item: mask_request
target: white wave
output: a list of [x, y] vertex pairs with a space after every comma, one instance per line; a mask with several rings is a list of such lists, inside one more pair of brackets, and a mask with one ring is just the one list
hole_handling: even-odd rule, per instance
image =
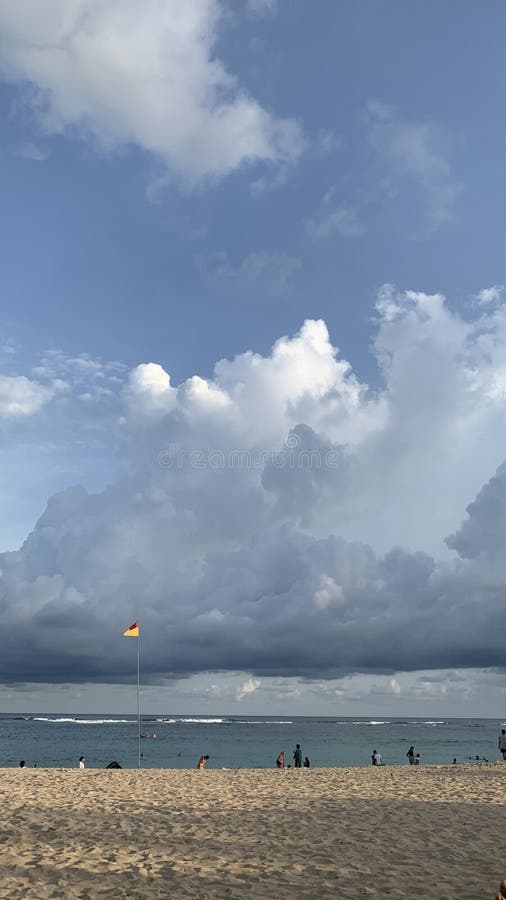
[[224, 723], [224, 719], [220, 718], [213, 718], [209, 719], [199, 718], [167, 718], [161, 717], [156, 719], [156, 722], [168, 724], [220, 724]]
[[365, 721], [355, 721], [351, 724], [356, 725], [365, 725], [370, 726], [383, 725], [387, 725], [392, 724], [388, 721], [384, 721], [378, 720], [380, 721], [372, 720], [369, 720]]
[[448, 723], [442, 720], [418, 720], [416, 721], [408, 721], [407, 725], [414, 726], [421, 726], [428, 725], [432, 726], [445, 725]]
[[268, 721], [258, 720], [234, 720], [233, 724], [258, 725], [291, 725], [294, 723], [288, 720], [272, 720]]
[[135, 724], [135, 720], [117, 719], [80, 719], [73, 717], [57, 717], [53, 718], [49, 717], [33, 717], [33, 721], [39, 721], [53, 723], [91, 724], [95, 725], [108, 724]]
[[200, 718], [182, 718], [180, 721], [184, 723], [209, 724], [222, 724], [225, 720], [221, 718], [212, 718], [208, 719]]
[[248, 725], [291, 725], [294, 723], [290, 720], [232, 720], [220, 718], [212, 718], [208, 719], [200, 718], [169, 718], [159, 717], [154, 721], [164, 724], [230, 724], [237, 725], [241, 724]]

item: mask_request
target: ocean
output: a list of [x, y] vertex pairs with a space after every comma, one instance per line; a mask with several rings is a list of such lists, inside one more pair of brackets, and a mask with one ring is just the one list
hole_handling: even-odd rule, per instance
[[[267, 717], [192, 716], [166, 715], [142, 716], [142, 732], [156, 732], [157, 738], [141, 740], [142, 766], [148, 768], [194, 768], [201, 754], [209, 754], [208, 768], [272, 768], [281, 749], [285, 751], [287, 764], [291, 762], [294, 745], [299, 742], [304, 756], [309, 756], [312, 767], [357, 766], [370, 764], [373, 750], [379, 750], [386, 765], [407, 764], [406, 753], [412, 743], [421, 756], [422, 764], [465, 762], [478, 757], [493, 761], [498, 759], [497, 741], [503, 722], [499, 719], [463, 719], [393, 718], [383, 719], [324, 717]], [[137, 768], [137, 722], [134, 716], [116, 715], [5, 714], [0, 716], [0, 766], [17, 766], [22, 758], [28, 767], [76, 767], [81, 755], [85, 757], [87, 767], [103, 768], [112, 760], [118, 760], [123, 768]]]

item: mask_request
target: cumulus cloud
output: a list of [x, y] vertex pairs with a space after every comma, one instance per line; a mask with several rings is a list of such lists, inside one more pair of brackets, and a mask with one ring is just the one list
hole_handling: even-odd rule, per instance
[[107, 150], [137, 145], [163, 163], [174, 175], [193, 183], [207, 176], [221, 177], [243, 164], [258, 161], [281, 162], [296, 159], [304, 143], [299, 125], [294, 120], [277, 118], [246, 93], [215, 53], [222, 9], [219, 0], [146, 0], [140, 6], [137, 0], [52, 0], [42, 5], [36, 0], [0, 0], [0, 28], [1, 70], [4, 80], [29, 86], [24, 96], [48, 134], [77, 133], [90, 137]]
[[15, 419], [30, 416], [36, 413], [58, 393], [67, 389], [66, 384], [60, 380], [55, 380], [48, 384], [44, 384], [28, 378], [22, 375], [4, 376], [0, 375], [0, 418], [7, 419]]
[[476, 298], [479, 304], [485, 305], [500, 302], [504, 294], [505, 289], [504, 285], [494, 285], [494, 286], [480, 290]]
[[447, 538], [446, 542], [450, 548], [456, 550], [464, 559], [478, 559], [489, 568], [491, 581], [493, 577], [493, 570], [498, 568], [502, 571], [501, 555], [504, 544], [504, 536], [506, 525], [506, 462], [499, 467], [494, 475], [480, 491], [477, 497], [467, 508], [467, 516], [458, 531]]
[[156, 416], [161, 413], [167, 413], [175, 401], [176, 393], [175, 389], [171, 387], [170, 377], [159, 364], [152, 363], [140, 365], [131, 372], [125, 390], [125, 396], [126, 410], [136, 416]]
[[73, 357], [58, 351], [49, 351], [36, 361], [19, 351], [14, 343], [7, 340], [3, 356], [0, 347], [0, 365], [4, 374], [0, 375], [0, 416], [3, 438], [0, 448], [0, 465], [2, 470], [0, 544], [1, 549], [15, 548], [33, 525], [35, 509], [38, 513], [43, 509], [49, 494], [82, 478], [91, 487], [103, 486], [110, 478], [115, 465], [111, 435], [122, 412], [122, 390], [127, 371], [117, 362], [103, 362], [83, 354]]
[[259, 679], [250, 678], [239, 687], [236, 693], [236, 700], [239, 702], [243, 700], [246, 697], [252, 694], [261, 687], [262, 681]]
[[[217, 363], [212, 379], [195, 376], [176, 386], [155, 362], [135, 367], [118, 394], [111, 425], [116, 431], [123, 467], [106, 489], [94, 495], [77, 486], [55, 495], [20, 550], [0, 555], [0, 610], [8, 638], [0, 662], [0, 678], [9, 681], [127, 681], [132, 675], [131, 655], [120, 635], [130, 621], [139, 616], [143, 633], [145, 679], [151, 682], [208, 671], [248, 672], [246, 685], [288, 675], [323, 680], [358, 672], [382, 674], [386, 694], [397, 696], [403, 671], [502, 665], [506, 576], [504, 544], [506, 357], [506, 312], [502, 306], [475, 306], [476, 318], [466, 320], [450, 310], [443, 295], [399, 290], [387, 284], [377, 294], [374, 350], [383, 383], [374, 391], [360, 381], [332, 343], [323, 321], [307, 321], [295, 336], [280, 338], [266, 357], [250, 351]], [[78, 368], [90, 370], [85, 357]]]

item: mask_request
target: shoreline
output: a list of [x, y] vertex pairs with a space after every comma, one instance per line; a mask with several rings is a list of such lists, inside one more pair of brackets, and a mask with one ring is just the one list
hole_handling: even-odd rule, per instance
[[128, 769], [118, 770], [46, 768], [0, 769], [0, 789], [5, 813], [0, 827], [0, 898], [44, 900], [59, 897], [71, 900], [174, 897], [178, 900], [219, 900], [250, 897], [256, 900], [307, 898], [351, 900], [361, 896], [384, 900], [406, 900], [414, 895], [421, 900], [491, 900], [506, 871], [506, 766], [500, 762], [453, 765], [320, 768], [295, 770], [257, 769]]
[[[219, 766], [207, 765], [203, 770], [198, 770], [197, 765], [189, 767], [155, 766], [123, 766], [119, 769], [109, 769], [105, 766], [85, 763], [84, 772], [116, 771], [127, 772], [162, 772], [187, 773], [195, 771], [214, 772], [247, 772], [256, 773], [297, 771], [312, 772], [340, 772], [347, 771], [351, 772], [369, 770], [406, 770], [413, 771], [467, 769], [471, 770], [491, 768], [503, 769], [506, 774], [506, 760], [477, 761], [468, 760], [464, 762], [450, 763], [422, 763], [416, 766], [405, 763], [387, 763], [380, 766], [374, 766], [370, 763], [342, 766], [319, 766], [301, 767], [289, 766], [279, 769], [275, 766]], [[7, 766], [0, 766], [0, 774], [18, 769], [26, 772], [39, 771], [62, 771], [71, 772], [79, 769], [78, 765], [38, 765], [27, 764], [22, 768], [17, 763]]]

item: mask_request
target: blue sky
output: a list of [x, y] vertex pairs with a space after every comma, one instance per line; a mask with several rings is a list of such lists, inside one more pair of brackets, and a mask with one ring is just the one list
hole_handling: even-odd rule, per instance
[[[265, 527], [299, 529], [316, 541], [363, 541], [381, 556], [398, 545], [450, 565], [454, 552], [468, 560], [466, 508], [478, 495], [503, 461], [503, 334], [505, 131], [502, 110], [506, 10], [499, 0], [482, 8], [472, 2], [291, 2], [287, 0], [191, 0], [186, 7], [149, 0], [142, 18], [131, 0], [50, 0], [44, 8], [30, 0], [0, 1], [0, 12], [3, 239], [0, 245], [3, 297], [0, 315], [1, 549], [14, 551], [31, 531], [51, 495], [78, 483], [98, 494], [104, 529], [131, 517], [134, 495], [151, 498], [162, 489], [183, 533], [191, 513], [203, 528], [190, 534], [209, 572], [221, 562], [243, 580], [229, 537], [249, 502], [254, 523], [241, 548], [245, 553]], [[350, 456], [348, 485], [261, 473], [238, 489], [234, 475], [224, 482], [222, 547], [202, 535], [209, 510], [194, 503], [194, 492], [216, 489], [187, 479], [162, 486], [151, 472], [153, 459], [174, 440], [187, 447], [277, 447], [299, 424], [312, 430], [294, 433]], [[9, 609], [29, 569], [36, 615], [56, 600], [38, 594], [42, 577], [60, 578], [63, 608], [71, 588], [95, 610], [99, 591], [61, 558], [49, 564], [36, 529], [22, 580], [3, 588]], [[465, 643], [442, 654], [421, 654], [414, 671], [464, 671], [463, 681], [442, 674], [440, 684], [464, 684], [472, 712], [471, 648]], [[338, 608], [347, 589], [333, 568], [310, 588], [317, 609]], [[256, 600], [276, 592], [293, 534], [276, 564], [258, 560]], [[248, 656], [245, 679], [297, 677], [287, 651], [284, 671]], [[216, 654], [190, 666], [192, 678], [218, 667], [243, 672], [226, 658], [229, 638], [217, 638]], [[398, 698], [403, 659], [380, 659], [375, 670], [385, 672], [386, 706]], [[74, 555], [86, 554], [75, 523], [96, 513], [72, 499]], [[330, 337], [310, 329], [271, 354], [275, 341], [298, 333], [304, 321], [322, 319]], [[185, 608], [203, 605], [199, 615], [225, 615], [217, 597], [206, 608], [203, 583]], [[345, 677], [314, 659], [307, 662], [301, 677]], [[363, 658], [359, 652], [348, 664], [346, 677], [366, 677]], [[74, 680], [94, 682], [102, 669], [83, 663]], [[478, 667], [499, 665], [485, 637]], [[350, 365], [347, 375], [332, 367], [333, 346]], [[162, 578], [149, 549], [138, 563]], [[355, 493], [349, 496], [355, 464], [363, 467]], [[125, 598], [125, 618], [136, 612], [134, 599]], [[429, 703], [445, 702], [429, 684]], [[378, 484], [392, 478], [386, 500]], [[189, 627], [188, 612], [180, 611], [178, 623]], [[322, 687], [319, 711], [331, 701]], [[119, 663], [109, 678], [123, 679]], [[157, 518], [149, 505], [144, 524]], [[222, 358], [236, 362], [214, 371]], [[57, 528], [62, 548], [69, 542]]]
[[[500, 108], [505, 65], [503, 53], [504, 6], [489, 2], [485, 18], [473, 3], [450, 4], [377, 2], [354, 5], [317, 2], [313, 5], [279, 3], [276, 14], [248, 18], [241, 3], [222, 27], [217, 51], [245, 88], [273, 113], [298, 119], [308, 144], [299, 161], [282, 174], [285, 183], [256, 194], [251, 187], [263, 178], [275, 182], [280, 173], [265, 165], [245, 166], [220, 182], [181, 193], [172, 184], [150, 203], [145, 192], [158, 164], [142, 147], [121, 147], [105, 155], [75, 132], [68, 137], [45, 135], [21, 100], [20, 84], [4, 85], [1, 96], [3, 128], [2, 174], [4, 221], [8, 227], [1, 258], [4, 281], [3, 322], [27, 356], [53, 346], [136, 364], [140, 360], [159, 360], [180, 380], [196, 371], [209, 375], [216, 359], [252, 347], [264, 353], [280, 334], [294, 332], [305, 317], [325, 317], [332, 335], [362, 375], [375, 377], [367, 349], [372, 299], [379, 284], [389, 281], [430, 291], [444, 290], [456, 304], [486, 283], [501, 281], [504, 236], [501, 203], [505, 137]], [[425, 151], [442, 159], [449, 173], [441, 180], [455, 189], [455, 200], [448, 203], [448, 221], [433, 222], [431, 191], [421, 177], [373, 146], [367, 108], [372, 100], [393, 107], [392, 117], [401, 129], [426, 128]], [[252, 253], [291, 257], [299, 263], [285, 289], [267, 298], [251, 276], [236, 280], [231, 287], [202, 276], [206, 258], [223, 252], [234, 268]], [[334, 191], [329, 207], [355, 210], [360, 234], [347, 236], [336, 231], [309, 241], [304, 223], [325, 216], [324, 197]], [[323, 131], [334, 146], [326, 152], [320, 146]], [[46, 159], [26, 158], [34, 145]]]

